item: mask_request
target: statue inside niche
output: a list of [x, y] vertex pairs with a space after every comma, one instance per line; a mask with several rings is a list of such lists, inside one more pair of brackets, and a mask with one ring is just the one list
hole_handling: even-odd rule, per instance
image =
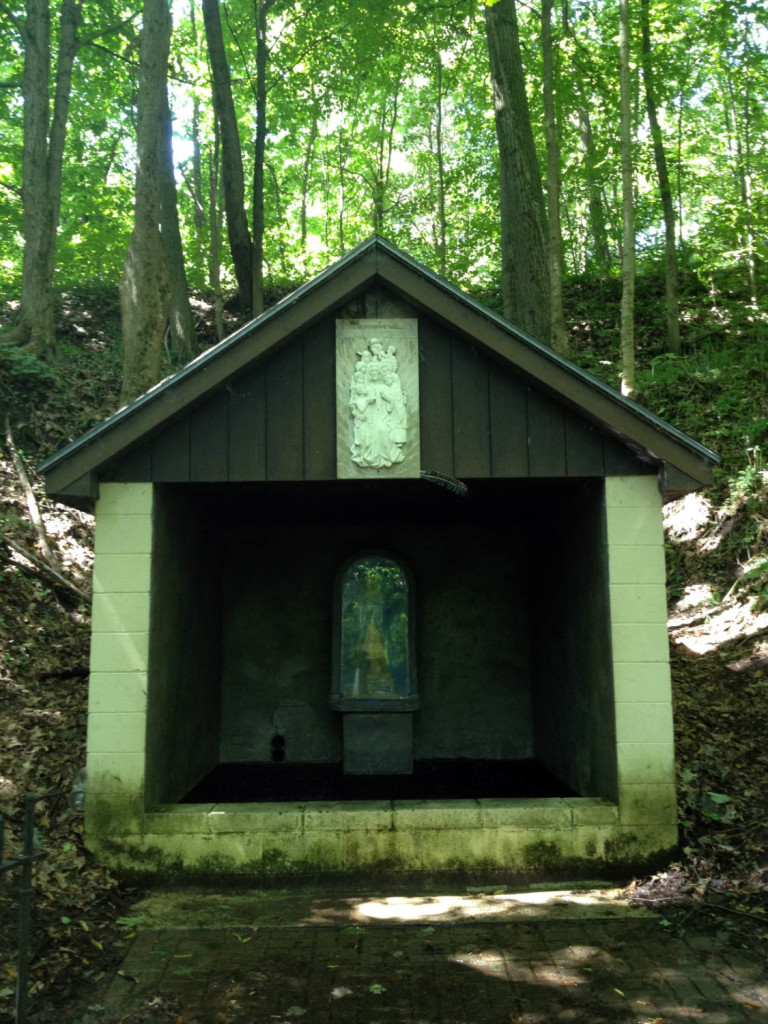
[[358, 649], [358, 656], [361, 668], [356, 696], [372, 699], [397, 697], [394, 678], [388, 667], [387, 653], [383, 643], [381, 633], [377, 626], [372, 615], [364, 638]]
[[345, 571], [341, 583], [340, 632], [339, 695], [346, 699], [373, 700], [401, 700], [411, 695], [411, 661], [409, 647], [409, 608], [407, 579], [402, 569], [394, 560], [376, 555], [367, 555], [353, 563]]
[[404, 455], [402, 449], [407, 440], [407, 400], [400, 380], [395, 346], [389, 346], [386, 351], [382, 343], [374, 337], [366, 349], [357, 353], [359, 357], [354, 370], [350, 386], [350, 404], [353, 426], [353, 438], [350, 450], [352, 460], [361, 467], [374, 468], [386, 468], [403, 461]]

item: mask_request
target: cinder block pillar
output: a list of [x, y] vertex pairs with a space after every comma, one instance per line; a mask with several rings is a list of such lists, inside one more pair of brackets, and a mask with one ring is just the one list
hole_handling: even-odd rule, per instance
[[620, 824], [628, 826], [670, 826], [671, 843], [675, 839], [676, 813], [673, 726], [666, 609], [666, 583], [661, 502], [656, 476], [607, 477], [605, 490], [616, 723]]
[[153, 492], [149, 483], [101, 483], [96, 512], [92, 629], [87, 750], [86, 836], [138, 831], [143, 803], [149, 625]]

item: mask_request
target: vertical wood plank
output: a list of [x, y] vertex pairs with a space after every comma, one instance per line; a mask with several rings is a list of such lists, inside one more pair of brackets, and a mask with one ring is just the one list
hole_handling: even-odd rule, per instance
[[423, 317], [419, 319], [419, 359], [420, 457], [422, 469], [440, 472], [450, 476], [454, 474], [450, 336], [430, 319]]
[[604, 475], [603, 435], [597, 427], [566, 409], [565, 417], [566, 445], [566, 469], [568, 477], [591, 477]]
[[146, 443], [131, 451], [117, 461], [101, 478], [106, 481], [119, 482], [140, 482], [152, 480], [152, 452], [150, 443]]
[[304, 419], [304, 478], [313, 480], [336, 479], [336, 391], [335, 368], [335, 319], [328, 317], [303, 337]]
[[564, 410], [562, 406], [537, 389], [529, 388], [527, 406], [528, 414], [529, 471], [531, 477], [563, 477], [566, 473]]
[[190, 479], [194, 482], [214, 482], [226, 480], [228, 469], [228, 405], [226, 392], [220, 392], [213, 395], [191, 414], [190, 421]]
[[528, 477], [527, 394], [524, 383], [505, 369], [490, 362], [489, 367], [490, 427], [491, 449], [491, 477]]
[[603, 441], [604, 449], [605, 475], [610, 476], [642, 475], [649, 472], [654, 472], [653, 468], [644, 464], [624, 445], [606, 434]]
[[228, 449], [228, 480], [233, 481], [262, 481], [266, 479], [266, 372], [263, 364], [238, 378], [230, 385], [228, 399], [229, 440]]
[[154, 438], [152, 444], [152, 480], [156, 482], [188, 482], [190, 478], [189, 416], [185, 415], [174, 421]]
[[485, 356], [462, 340], [454, 337], [451, 344], [452, 366], [452, 376], [454, 456], [454, 474], [458, 477], [489, 477], [491, 470], [488, 360]]
[[301, 344], [289, 343], [267, 362], [266, 373], [267, 445], [266, 450], [267, 458], [266, 467], [268, 480], [302, 480], [304, 475], [304, 442], [303, 419], [304, 404], [303, 383], [303, 352]]

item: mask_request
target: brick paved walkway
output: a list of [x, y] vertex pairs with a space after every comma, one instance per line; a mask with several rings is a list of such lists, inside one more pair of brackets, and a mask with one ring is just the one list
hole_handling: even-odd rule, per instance
[[715, 1024], [768, 1019], [768, 971], [747, 951], [742, 955], [691, 932], [674, 937], [657, 916], [592, 916], [586, 907], [581, 918], [542, 915], [529, 918], [511, 913], [489, 919], [452, 920], [442, 924], [438, 917], [407, 924], [391, 922], [312, 924], [257, 924], [246, 927], [150, 928], [138, 932], [108, 993], [107, 1004], [118, 1021], [157, 995], [177, 1001], [182, 1017], [203, 1024], [291, 1024], [511, 1024], [604, 1024], [658, 1024], [691, 1020]]

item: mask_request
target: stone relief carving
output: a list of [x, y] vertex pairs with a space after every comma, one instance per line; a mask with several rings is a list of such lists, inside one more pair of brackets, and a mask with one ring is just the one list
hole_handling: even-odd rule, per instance
[[404, 455], [402, 449], [408, 438], [408, 424], [407, 401], [398, 372], [398, 363], [395, 346], [391, 345], [385, 350], [381, 341], [373, 338], [366, 349], [359, 351], [350, 386], [350, 406], [353, 424], [353, 438], [350, 450], [352, 460], [361, 467], [377, 468], [388, 467], [403, 461]]
[[341, 479], [417, 478], [420, 473], [420, 439], [418, 321], [414, 318], [349, 318], [336, 320], [335, 384], [336, 392], [337, 475]]

